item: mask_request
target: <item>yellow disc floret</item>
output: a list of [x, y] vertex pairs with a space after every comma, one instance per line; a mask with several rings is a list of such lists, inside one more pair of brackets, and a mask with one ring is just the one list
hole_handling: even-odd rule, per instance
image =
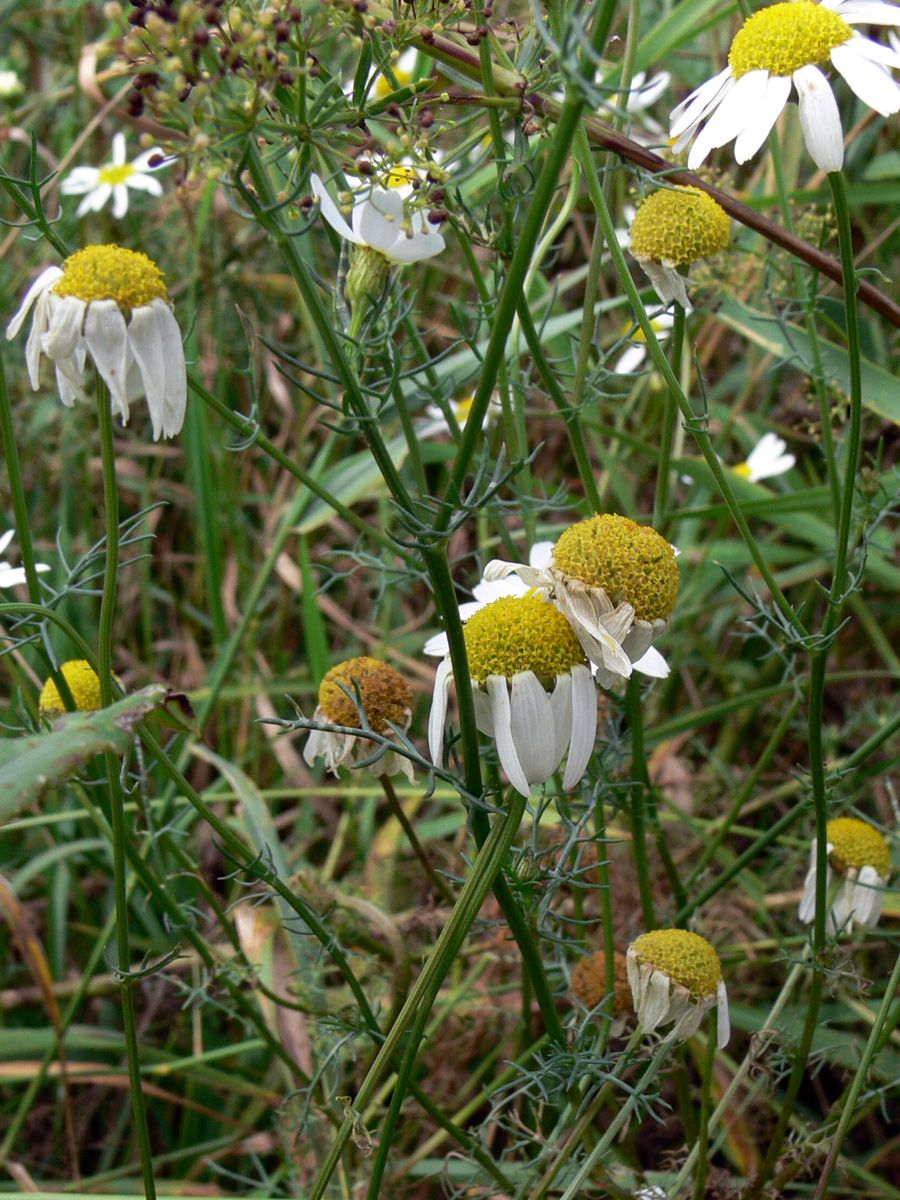
[[[101, 707], [100, 686], [99, 678], [86, 660], [72, 660], [63, 663], [60, 669], [79, 711], [84, 712], [96, 711]], [[39, 703], [41, 714], [52, 717], [66, 712], [66, 706], [53, 679], [48, 678], [40, 694]]]
[[[594, 955], [581, 959], [573, 968], [571, 982], [571, 992], [587, 1009], [593, 1009], [603, 1000], [607, 993], [606, 980], [606, 959], [603, 951], [598, 951]], [[614, 991], [613, 1014], [617, 1015], [623, 1012], [633, 1012], [634, 1008], [631, 988], [628, 980], [626, 955], [615, 950], [614, 959]]]
[[585, 663], [584, 653], [569, 623], [559, 610], [543, 599], [534, 597], [503, 597], [487, 605], [472, 615], [463, 627], [471, 678], [482, 685], [489, 676], [501, 676], [510, 679], [518, 673], [530, 671], [540, 678], [548, 680], [570, 672], [572, 667]]
[[51, 290], [58, 296], [74, 296], [86, 302], [98, 300], [114, 300], [122, 309], [127, 310], [147, 305], [154, 299], [169, 299], [161, 271], [147, 255], [114, 245], [91, 245], [71, 255], [63, 264], [63, 274]]
[[387, 720], [404, 729], [408, 721], [413, 692], [402, 676], [390, 665], [374, 658], [362, 656], [350, 659], [330, 669], [323, 678], [318, 695], [319, 705], [329, 720], [335, 724], [356, 728], [361, 727], [356, 705], [354, 684], [358, 687], [362, 707], [372, 731], [383, 733], [388, 730]]
[[686, 266], [715, 254], [727, 246], [730, 234], [729, 220], [724, 208], [698, 187], [657, 190], [644, 200], [636, 214], [630, 228], [631, 252], [638, 260], [645, 259], [680, 266]]
[[722, 980], [721, 964], [715, 951], [708, 941], [696, 933], [681, 929], [654, 930], [638, 937], [630, 948], [640, 963], [646, 963], [689, 990], [693, 996], [703, 999], [715, 994]]
[[673, 610], [677, 596], [679, 579], [675, 555], [669, 543], [653, 529], [616, 514], [597, 514], [574, 525], [561, 535], [553, 550], [554, 567], [568, 579], [577, 580], [590, 587], [603, 589], [614, 605], [625, 601], [633, 606], [637, 620], [667, 619]]
[[890, 875], [890, 853], [887, 841], [878, 829], [867, 822], [852, 818], [836, 818], [827, 823], [827, 842], [833, 846], [830, 856], [830, 862], [834, 869], [842, 874], [851, 869], [858, 870], [865, 866], [873, 866], [880, 876]]
[[787, 0], [764, 9], [749, 18], [735, 37], [729, 55], [729, 62], [735, 79], [750, 71], [762, 69], [775, 76], [789, 76], [800, 67], [827, 62], [832, 49], [845, 43], [853, 34], [852, 28], [836, 13], [815, 0]]

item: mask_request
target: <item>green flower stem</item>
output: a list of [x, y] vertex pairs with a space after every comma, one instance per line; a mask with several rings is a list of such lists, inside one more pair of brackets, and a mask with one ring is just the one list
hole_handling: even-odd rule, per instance
[[626, 695], [632, 739], [631, 787], [629, 812], [632, 831], [632, 852], [639, 888], [644, 926], [647, 931], [656, 929], [656, 922], [651, 889], [644, 817], [644, 804], [649, 787], [643, 743], [643, 716], [639, 680], [633, 672], [627, 683]]
[[[603, 945], [605, 960], [605, 984], [608, 1001], [610, 1018], [614, 1017], [615, 977], [615, 948], [610, 883], [609, 862], [604, 849], [606, 841], [606, 821], [602, 795], [598, 792], [594, 814], [595, 833], [594, 838], [598, 848], [596, 871], [597, 871]], [[602, 1023], [600, 1034], [600, 1050], [605, 1049], [609, 1036], [611, 1021]]]
[[[156, 1200], [152, 1157], [141, 1078], [132, 982], [130, 971], [124, 799], [121, 788], [118, 758], [108, 750], [104, 755], [109, 791], [110, 815], [113, 849], [113, 869], [117, 952], [123, 1027], [136, 1137], [138, 1143], [145, 1200]], [[118, 500], [112, 415], [109, 391], [104, 381], [98, 377], [96, 386], [106, 522], [106, 557], [99, 623], [98, 670], [101, 706], [105, 708], [113, 702], [112, 642], [116, 603], [119, 550], [118, 535]]]
[[397, 795], [390, 777], [386, 774], [381, 774], [379, 780], [392, 812], [406, 836], [414, 853], [422, 866], [432, 884], [445, 901], [451, 905], [455, 902], [455, 898], [448, 884], [435, 871]]
[[[353, 1111], [360, 1114], [367, 1106], [411, 1022], [427, 1013], [440, 986], [459, 951], [507, 855], [518, 830], [527, 799], [512, 791], [510, 801], [504, 814], [498, 818], [478, 855], [468, 878], [423, 970], [367, 1073], [353, 1101]], [[353, 1132], [355, 1115], [349, 1112], [337, 1133], [329, 1153], [308, 1193], [308, 1200], [321, 1200]]]
[[[662, 533], [667, 519], [671, 476], [671, 459], [678, 412], [677, 397], [667, 387], [664, 400], [664, 412], [653, 514], [653, 526]], [[673, 375], [680, 380], [685, 337], [686, 314], [682, 305], [676, 301], [674, 308], [674, 322], [671, 338]]]
[[16, 534], [31, 602], [36, 605], [40, 603], [40, 585], [35, 563], [28, 510], [21, 473], [2, 352], [0, 354], [0, 430], [7, 467], [9, 487], [16, 527]]
[[712, 1080], [714, 1069], [717, 1040], [717, 1024], [714, 1010], [707, 1024], [707, 1041], [705, 1059], [703, 1066], [701, 1100], [698, 1135], [696, 1140], [697, 1154], [697, 1163], [695, 1175], [694, 1200], [703, 1200], [709, 1164], [709, 1124]]

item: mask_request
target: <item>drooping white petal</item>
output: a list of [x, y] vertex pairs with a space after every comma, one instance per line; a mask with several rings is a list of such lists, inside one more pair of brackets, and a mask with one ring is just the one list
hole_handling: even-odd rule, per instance
[[812, 839], [809, 864], [804, 883], [803, 892], [798, 912], [798, 919], [804, 923], [811, 923], [814, 918], [815, 906], [817, 838]]
[[[13, 539], [15, 533], [15, 529], [9, 529], [0, 536], [0, 554], [4, 551]], [[0, 564], [0, 565], [4, 566], [7, 564]]]
[[854, 918], [859, 924], [867, 926], [875, 924], [880, 916], [881, 902], [881, 878], [875, 868], [869, 865], [864, 865], [860, 870], [854, 889], [853, 900]]
[[633, 661], [633, 670], [652, 678], [666, 679], [670, 674], [670, 667], [661, 653], [652, 646], [637, 661]]
[[354, 226], [364, 243], [374, 249], [386, 254], [390, 252], [398, 239], [404, 236], [400, 226], [404, 216], [403, 203], [401, 197], [394, 192], [373, 187], [370, 197], [361, 204], [354, 208]]
[[620, 356], [614, 364], [613, 369], [616, 373], [625, 375], [635, 373], [641, 366], [647, 357], [647, 349], [645, 343], [636, 343], [627, 348]]
[[639, 1012], [643, 1001], [643, 978], [641, 967], [633, 950], [630, 946], [626, 954], [626, 966], [628, 979], [636, 1012]]
[[640, 265], [647, 275], [659, 297], [667, 304], [676, 301], [689, 313], [692, 307], [688, 298], [686, 288], [686, 279], [673, 267], [647, 259], [639, 259]]
[[35, 301], [53, 286], [56, 281], [62, 276], [63, 272], [60, 267], [52, 266], [47, 268], [36, 278], [27, 291], [17, 311], [7, 326], [6, 333], [7, 340], [11, 340], [16, 336]]
[[499, 676], [489, 676], [486, 682], [486, 689], [491, 702], [495, 738], [500, 762], [512, 786], [524, 796], [530, 795], [531, 787], [519, 760], [512, 732], [509, 693], [507, 679]]
[[126, 386], [130, 355], [125, 320], [116, 300], [95, 300], [88, 303], [84, 326], [84, 340], [99, 373], [109, 388], [113, 411], [120, 415], [123, 424], [127, 422], [129, 409]]
[[883, 116], [888, 116], [900, 111], [900, 85], [893, 79], [888, 70], [865, 53], [859, 44], [868, 40], [860, 37], [851, 39], [842, 45], [832, 48], [831, 61], [836, 70], [841, 74], [855, 95], [871, 108]]
[[319, 204], [321, 215], [341, 237], [357, 245], [365, 244], [363, 240], [350, 226], [346, 221], [318, 175], [312, 173], [310, 180], [313, 193]]
[[394, 243], [387, 255], [390, 260], [399, 264], [408, 264], [432, 257], [444, 250], [446, 244], [442, 235], [436, 232], [422, 232], [412, 237], [408, 237], [401, 231], [400, 236]]
[[556, 676], [554, 687], [549, 697], [554, 729], [554, 753], [557, 764], [561, 762], [569, 746], [572, 733], [572, 701], [573, 683], [571, 673]]
[[474, 683], [472, 689], [476, 728], [487, 737], [494, 739], [494, 726], [493, 715], [490, 697], [482, 688]]
[[794, 72], [792, 77], [799, 96], [799, 115], [806, 145], [813, 160], [820, 169], [829, 173], [840, 170], [843, 164], [843, 138], [839, 110], [830, 84], [825, 75], [814, 65], [805, 65]]
[[717, 991], [717, 1045], [721, 1049], [727, 1045], [730, 1039], [730, 1018], [727, 993], [724, 981], [720, 981]]
[[706, 115], [714, 109], [735, 83], [731, 67], [729, 66], [704, 83], [673, 109], [670, 114], [670, 138], [678, 138], [690, 128], [695, 128], [702, 122]]
[[689, 154], [688, 163], [690, 169], [697, 167], [705, 160], [711, 150], [723, 146], [734, 139], [756, 120], [758, 107], [765, 97], [769, 75], [766, 70], [751, 70], [742, 75], [718, 106], [698, 135]]
[[667, 1040], [683, 1041], [693, 1037], [696, 1033], [705, 1015], [709, 1010], [711, 1004], [691, 999], [679, 1017]]
[[120, 219], [126, 215], [128, 209], [129, 201], [128, 189], [124, 183], [113, 186], [113, 210], [112, 214], [115, 219]]
[[446, 632], [440, 632], [427, 640], [423, 648], [423, 653], [429, 656], [436, 657], [443, 657], [449, 654], [449, 640]]
[[633, 78], [626, 107], [629, 112], [639, 112], [650, 106], [659, 98], [669, 85], [672, 75], [667, 71], [662, 71], [645, 84], [644, 80], [646, 76], [646, 72], [639, 72]]
[[66, 296], [56, 300], [53, 310], [53, 317], [47, 332], [43, 334], [40, 340], [41, 350], [58, 365], [71, 358], [82, 337], [82, 327], [85, 316], [85, 301], [75, 296]]
[[765, 141], [788, 102], [791, 89], [791, 77], [785, 76], [769, 75], [764, 95], [758, 103], [753, 117], [738, 136], [735, 143], [734, 152], [736, 162], [742, 164], [754, 156]]
[[436, 672], [432, 702], [428, 724], [428, 738], [429, 750], [433, 763], [441, 766], [444, 732], [448, 702], [449, 687], [453, 676], [452, 663], [448, 656], [439, 665]]
[[[887, 46], [861, 35], [855, 35], [846, 44], [852, 46], [855, 52], [867, 59], [892, 68], [900, 68], [900, 54], [893, 46]], [[896, 35], [893, 30], [889, 32], [889, 37], [896, 41]]]
[[167, 304], [160, 298], [155, 298], [150, 304], [134, 309], [128, 331], [130, 347], [139, 370], [151, 418], [154, 442], [162, 435], [169, 437], [179, 432], [183, 424], [186, 407], [186, 368], [180, 331], [177, 323]]
[[503, 579], [509, 575], [515, 573], [524, 581], [528, 589], [535, 588], [547, 588], [553, 585], [554, 579], [543, 569], [537, 569], [521, 564], [505, 562], [501, 560], [490, 560], [484, 569], [484, 579], [488, 581]]
[[573, 592], [560, 586], [556, 593], [556, 603], [573, 628], [589, 660], [625, 678], [630, 677], [632, 666], [629, 657], [608, 631], [600, 626], [595, 618], [590, 598], [586, 595]]
[[566, 791], [578, 785], [583, 776], [594, 749], [597, 730], [597, 712], [598, 704], [596, 688], [590, 672], [585, 666], [575, 665], [571, 671], [572, 686], [571, 709], [571, 733], [568, 757], [562, 786]]
[[669, 1011], [670, 991], [670, 982], [668, 976], [659, 971], [652, 970], [645, 988], [643, 1011], [638, 1011], [638, 1017], [646, 1034], [654, 1032], [658, 1025], [665, 1021]]
[[545, 783], [557, 768], [562, 756], [555, 757], [556, 743], [554, 721], [549, 697], [537, 677], [531, 671], [517, 672], [512, 678], [510, 693], [510, 726], [518, 760], [529, 784], [533, 785]]

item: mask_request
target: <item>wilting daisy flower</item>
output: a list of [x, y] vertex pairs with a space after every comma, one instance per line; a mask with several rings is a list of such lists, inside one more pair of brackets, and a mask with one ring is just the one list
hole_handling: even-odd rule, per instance
[[795, 465], [796, 459], [794, 455], [786, 453], [787, 443], [775, 433], [768, 432], [760, 440], [749, 455], [746, 461], [732, 468], [735, 473], [745, 478], [750, 482], [756, 482], [785, 473]]
[[[388, 737], [392, 736], [392, 725], [404, 733], [408, 730], [411, 719], [412, 690], [401, 674], [387, 663], [368, 657], [362, 656], [349, 659], [329, 670], [322, 679], [313, 721], [362, 730], [356, 699], [356, 687], [359, 691], [359, 701], [371, 731]], [[357, 734], [312, 730], [303, 751], [304, 760], [311, 766], [317, 758], [323, 759], [327, 770], [337, 775], [340, 765], [354, 767], [377, 752], [378, 746], [363, 733]], [[413, 765], [407, 757], [387, 751], [371, 768], [379, 775], [403, 773], [413, 783]]]
[[666, 1040], [685, 1040], [695, 1034], [705, 1014], [715, 1006], [717, 1010], [717, 1043], [720, 1048], [726, 1046], [731, 1035], [727, 995], [719, 959], [710, 943], [698, 934], [681, 929], [664, 929], [645, 933], [629, 946], [627, 953], [628, 976], [638, 1020], [647, 1034], [654, 1032], [660, 1025], [676, 1022]]
[[[512, 786], [524, 796], [551, 777], [569, 751], [562, 787], [574, 788], [583, 776], [595, 744], [597, 719], [597, 696], [590, 671], [573, 630], [559, 610], [539, 597], [504, 597], [493, 601], [470, 617], [463, 628], [474, 698], [477, 729], [496, 741], [500, 762]], [[449, 687], [454, 673], [449, 655], [437, 669], [428, 733], [432, 761], [441, 763]]]
[[711, 150], [734, 140], [735, 162], [744, 163], [759, 150], [786, 105], [793, 86], [798, 96], [800, 121], [807, 149], [818, 167], [827, 173], [840, 170], [843, 163], [843, 137], [839, 111], [831, 85], [819, 65], [830, 63], [860, 100], [884, 116], [900, 112], [900, 85], [891, 76], [888, 68], [900, 68], [899, 53], [856, 32], [854, 25], [900, 26], [900, 7], [877, 0], [784, 0], [761, 10], [746, 20], [730, 47], [728, 67], [697, 89], [672, 111], [670, 137], [677, 139], [673, 148], [677, 154], [697, 135], [688, 157], [688, 167], [699, 168]]
[[[891, 866], [889, 845], [880, 831], [867, 822], [853, 818], [836, 818], [826, 825], [828, 861], [826, 888], [831, 889], [834, 873], [843, 879], [826, 918], [827, 931], [832, 934], [841, 929], [852, 932], [854, 922], [863, 926], [876, 925], [881, 915], [884, 891], [890, 876]], [[803, 923], [812, 923], [815, 914], [817, 838], [813, 838], [810, 861], [798, 915]]]
[[[590, 1011], [598, 1007], [607, 996], [606, 972], [606, 956], [602, 950], [582, 959], [573, 967], [570, 986], [571, 993]], [[612, 1010], [606, 1013], [613, 1018], [610, 1032], [615, 1036], [620, 1036], [630, 1016], [634, 1016], [635, 1012], [629, 979], [626, 955], [617, 950], [614, 954], [614, 990]]]
[[[26, 582], [26, 574], [23, 567], [14, 568], [4, 561], [0, 561], [0, 588], [7, 588]], [[10, 529], [0, 536], [0, 554], [4, 551], [13, 539], [15, 530]], [[47, 564], [35, 564], [36, 569], [39, 573], [51, 570]]]
[[666, 627], [677, 597], [679, 577], [674, 550], [657, 531], [616, 514], [597, 514], [566, 529], [554, 545], [551, 557], [543, 568], [492, 560], [485, 569], [485, 578], [492, 582], [516, 573], [528, 587], [542, 590], [552, 599], [572, 626], [587, 657], [596, 667], [597, 681], [607, 689], [620, 677], [628, 677]]
[[374, 187], [355, 197], [349, 225], [318, 175], [312, 174], [311, 179], [312, 190], [319, 203], [322, 216], [340, 236], [360, 248], [348, 274], [346, 294], [352, 301], [379, 294], [391, 265], [410, 264], [436, 255], [444, 249], [445, 241], [440, 233], [425, 228], [425, 219], [421, 210], [415, 210], [406, 218], [403, 200], [397, 191]]
[[79, 217], [90, 211], [98, 211], [113, 197], [113, 217], [120, 220], [126, 213], [129, 203], [128, 188], [146, 191], [155, 196], [164, 194], [161, 184], [151, 171], [170, 164], [159, 148], [155, 147], [143, 153], [130, 163], [126, 161], [126, 142], [124, 133], [118, 131], [112, 139], [112, 161], [99, 168], [77, 167], [68, 174], [61, 184], [60, 191], [66, 195], [85, 195], [75, 214]]
[[[534, 589], [516, 574], [511, 573], [497, 578], [489, 579], [484, 574], [481, 581], [472, 589], [473, 600], [459, 605], [460, 618], [464, 622], [473, 614], [494, 600], [504, 596], [525, 596]], [[635, 671], [655, 678], [667, 678], [671, 670], [663, 657], [652, 645], [641, 658], [632, 664]], [[549, 567], [555, 543], [544, 541], [533, 544], [529, 553], [529, 567], [541, 570]], [[446, 633], [441, 632], [429, 639], [423, 649], [425, 654], [433, 656], [443, 656], [449, 653], [449, 644]]]
[[[86, 660], [71, 660], [61, 664], [60, 671], [68, 686], [78, 711], [91, 712], [101, 709], [100, 681], [96, 673]], [[39, 697], [39, 707], [42, 715], [52, 718], [65, 713], [66, 706], [52, 677], [48, 677]]]
[[667, 304], [677, 300], [686, 310], [690, 308], [686, 287], [687, 279], [676, 269], [713, 256], [727, 246], [730, 234], [729, 219], [723, 208], [705, 192], [695, 187], [661, 189], [649, 195], [638, 208], [630, 226], [630, 252], [646, 273], [660, 298]]
[[48, 267], [31, 286], [6, 331], [7, 340], [17, 335], [33, 305], [35, 312], [26, 347], [26, 361], [33, 390], [38, 390], [41, 353], [54, 362], [60, 398], [70, 408], [77, 399], [85, 399], [84, 374], [88, 354], [109, 389], [113, 410], [127, 424], [130, 403], [145, 395], [150, 413], [154, 440], [178, 434], [183, 424], [186, 405], [186, 367], [180, 331], [173, 314], [160, 270], [146, 255], [114, 245], [91, 245], [71, 255], [60, 267]]
[[[641, 367], [647, 356], [646, 342], [642, 331], [639, 327], [631, 336], [632, 344], [623, 352], [614, 365], [613, 370], [620, 374], [633, 374]], [[665, 341], [669, 335], [674, 324], [674, 316], [668, 311], [664, 309], [648, 313], [654, 332], [661, 343]]]

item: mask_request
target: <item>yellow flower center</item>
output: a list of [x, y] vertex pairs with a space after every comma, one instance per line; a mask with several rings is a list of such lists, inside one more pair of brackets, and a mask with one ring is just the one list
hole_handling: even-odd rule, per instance
[[[571, 992], [587, 1009], [593, 1009], [603, 1000], [607, 993], [606, 982], [606, 959], [603, 951], [598, 951], [594, 955], [580, 960], [573, 968], [571, 982]], [[615, 980], [613, 1013], [617, 1015], [622, 1012], [634, 1012], [632, 995], [627, 973], [627, 957], [619, 951], [614, 952], [614, 968]]]
[[631, 252], [636, 258], [670, 263], [676, 266], [687, 265], [715, 254], [727, 246], [730, 234], [729, 219], [723, 208], [700, 188], [689, 187], [674, 189], [662, 189], [648, 196], [637, 211], [630, 228]]
[[858, 870], [864, 866], [873, 866], [880, 876], [890, 875], [890, 853], [887, 841], [877, 829], [867, 822], [852, 818], [838, 818], [827, 822], [827, 840], [833, 847], [830, 856], [831, 866], [841, 874], [852, 868]]
[[370, 657], [361, 656], [350, 659], [330, 669], [323, 678], [319, 691], [318, 702], [329, 721], [339, 725], [357, 728], [361, 727], [356, 705], [354, 684], [358, 687], [362, 708], [373, 732], [383, 733], [388, 729], [387, 720], [400, 727], [406, 726], [413, 696], [411, 688], [400, 674], [388, 664]]
[[764, 9], [749, 18], [735, 37], [729, 53], [729, 62], [735, 79], [750, 71], [761, 69], [777, 76], [789, 76], [801, 66], [827, 62], [832, 49], [845, 43], [853, 34], [852, 28], [839, 15], [813, 0], [787, 0]]
[[637, 938], [631, 948], [640, 962], [647, 963], [690, 991], [693, 996], [702, 999], [715, 994], [722, 979], [721, 964], [713, 948], [707, 940], [695, 933], [681, 929], [667, 929], [648, 932]]
[[553, 556], [555, 567], [568, 579], [575, 579], [590, 587], [603, 589], [615, 605], [624, 600], [633, 606], [637, 620], [650, 620], [669, 617], [675, 605], [679, 582], [678, 568], [672, 547], [653, 529], [616, 514], [596, 514], [591, 518], [573, 525], [562, 534], [554, 547]]
[[[84, 712], [96, 711], [101, 707], [100, 686], [99, 678], [86, 660], [72, 660], [63, 663], [60, 669], [79, 711]], [[66, 712], [66, 706], [55, 683], [52, 678], [48, 678], [40, 694], [39, 705], [41, 714], [52, 717]]]
[[58, 296], [75, 296], [86, 302], [97, 300], [114, 300], [122, 309], [127, 310], [147, 305], [155, 298], [169, 299], [161, 271], [147, 255], [114, 245], [91, 245], [71, 255], [63, 264], [63, 274], [51, 290]]
[[585, 662], [584, 654], [569, 623], [554, 605], [535, 597], [504, 597], [490, 603], [472, 615], [463, 627], [471, 677], [482, 686], [489, 676], [501, 676], [510, 679], [520, 672], [531, 671], [542, 680], [550, 680]]
[[452, 408], [458, 424], [463, 425], [467, 422], [474, 400], [474, 394], [464, 398], [457, 402], [452, 402]]
[[418, 172], [412, 167], [404, 165], [396, 165], [391, 167], [387, 175], [385, 182], [388, 188], [398, 188], [414, 184], [419, 177]]
[[113, 186], [123, 183], [136, 173], [132, 165], [127, 163], [119, 165], [110, 164], [100, 169], [98, 173], [98, 180], [101, 184], [105, 184]]
[[744, 478], [749, 478], [752, 472], [749, 465], [746, 461], [739, 464], [732, 468], [735, 474]]

